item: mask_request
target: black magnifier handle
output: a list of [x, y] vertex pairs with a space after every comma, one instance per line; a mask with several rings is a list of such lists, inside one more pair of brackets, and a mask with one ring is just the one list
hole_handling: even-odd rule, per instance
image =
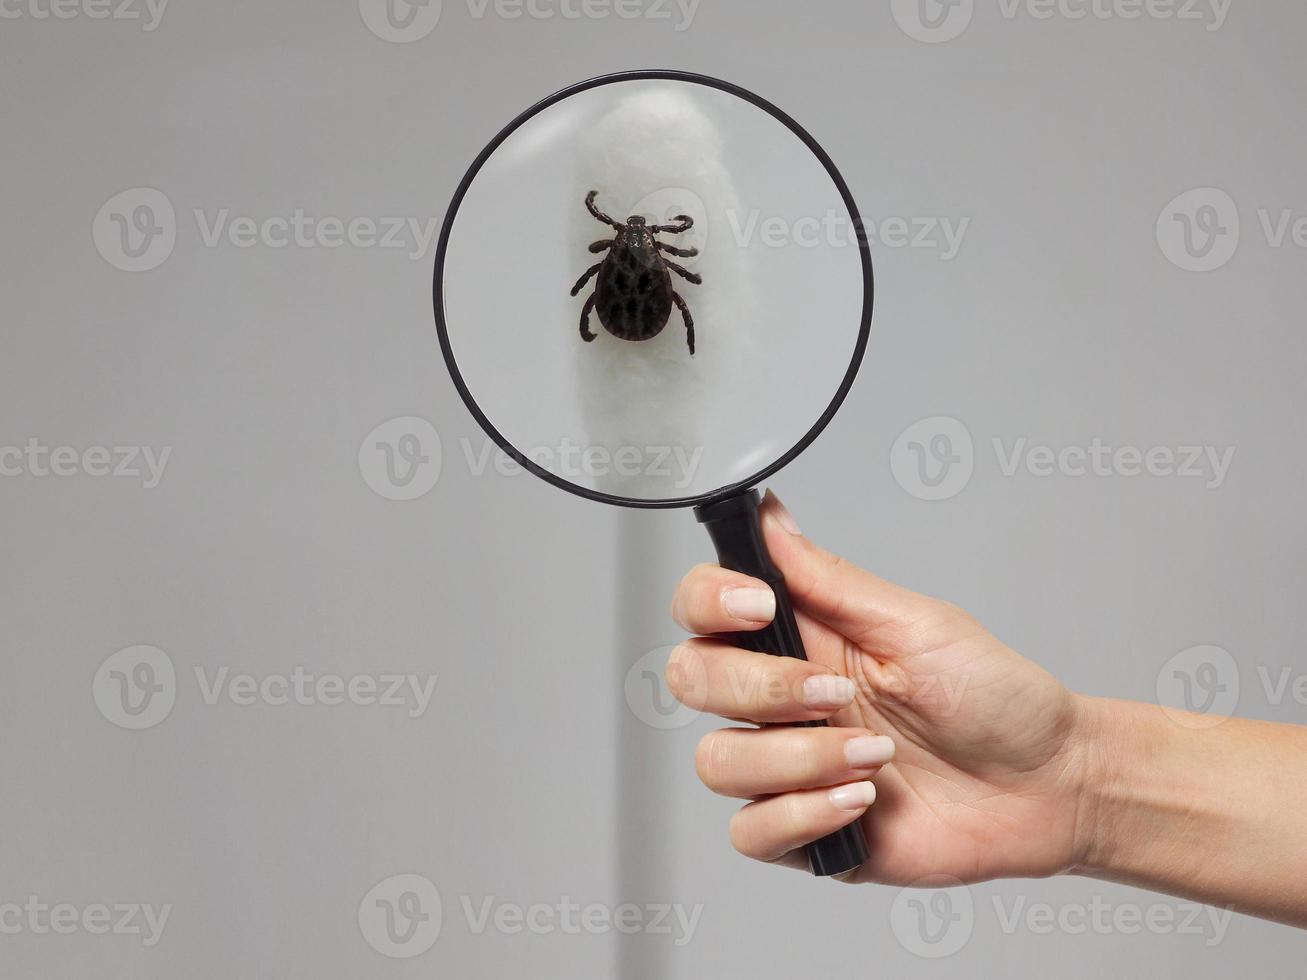
[[[731, 634], [732, 642], [745, 649], [803, 660], [807, 659], [784, 578], [772, 561], [765, 545], [759, 518], [760, 495], [755, 489], [736, 496], [696, 507], [696, 517], [706, 526], [715, 546], [721, 566], [762, 580], [772, 588], [776, 597], [776, 614], [772, 623], [762, 631]], [[849, 871], [863, 864], [868, 856], [859, 820], [810, 844], [807, 851], [813, 875], [828, 876]], [[825, 727], [826, 721], [799, 722], [800, 727]]]

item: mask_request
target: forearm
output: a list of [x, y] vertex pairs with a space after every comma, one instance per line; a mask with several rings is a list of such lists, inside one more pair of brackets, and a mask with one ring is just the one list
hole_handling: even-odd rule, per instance
[[1231, 719], [1212, 726], [1186, 725], [1159, 707], [1128, 702], [1084, 699], [1086, 783], [1081, 811], [1081, 873], [1141, 886], [1307, 927], [1307, 728]]

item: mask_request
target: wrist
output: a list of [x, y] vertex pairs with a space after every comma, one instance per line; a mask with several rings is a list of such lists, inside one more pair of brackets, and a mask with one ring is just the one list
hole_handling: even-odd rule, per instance
[[1074, 874], [1159, 887], [1193, 879], [1200, 871], [1211, 846], [1229, 835], [1236, 816], [1213, 773], [1220, 770], [1222, 755], [1217, 735], [1175, 723], [1160, 707], [1132, 702], [1080, 697], [1081, 766]]
[[1120, 740], [1125, 719], [1121, 718], [1116, 702], [1073, 694], [1076, 703], [1077, 723], [1075, 738], [1077, 765], [1074, 783], [1077, 795], [1076, 820], [1072, 860], [1068, 873], [1089, 876], [1105, 876], [1113, 865], [1122, 804], [1123, 788], [1120, 784], [1121, 774], [1116, 763], [1120, 756]]
[[1076, 708], [1073, 775], [1077, 789], [1076, 822], [1069, 872], [1143, 887], [1307, 926], [1307, 891], [1302, 884], [1307, 866], [1307, 841], [1301, 832], [1301, 814], [1307, 810], [1307, 780], [1299, 761], [1307, 755], [1307, 730], [1298, 727], [1182, 714], [1153, 705], [1074, 696]]

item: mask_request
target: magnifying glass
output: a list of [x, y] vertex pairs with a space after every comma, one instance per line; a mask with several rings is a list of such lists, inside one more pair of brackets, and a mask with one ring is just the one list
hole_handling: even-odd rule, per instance
[[[759, 522], [757, 485], [799, 455], [825, 428], [851, 388], [869, 338], [873, 297], [872, 264], [860, 216], [843, 177], [815, 139], [780, 109], [745, 89], [715, 78], [653, 69], [602, 76], [571, 86], [534, 105], [508, 124], [476, 158], [457, 189], [442, 228], [434, 269], [434, 311], [442, 351], [456, 387], [478, 423], [506, 454], [543, 480], [589, 499], [639, 509], [692, 507], [709, 532], [722, 566], [765, 580], [777, 594], [777, 617], [767, 629], [730, 637], [739, 647], [806, 660], [784, 579], [768, 556]], [[868, 855], [857, 823], [808, 846], [813, 873], [830, 876], [860, 866]]]

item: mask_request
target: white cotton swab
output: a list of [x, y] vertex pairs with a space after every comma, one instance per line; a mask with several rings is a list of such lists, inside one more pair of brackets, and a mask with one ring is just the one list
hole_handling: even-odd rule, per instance
[[[733, 238], [731, 218], [739, 215], [738, 195], [722, 154], [722, 138], [715, 124], [684, 86], [640, 86], [586, 131], [578, 147], [571, 242], [581, 272], [591, 242], [610, 236], [613, 230], [593, 219], [584, 208], [585, 194], [598, 190], [597, 205], [620, 222], [637, 213], [658, 224], [684, 213], [695, 219], [695, 226], [683, 234], [659, 236], [669, 244], [701, 250], [698, 257], [674, 260], [703, 277], [702, 286], [672, 275], [673, 286], [686, 301], [695, 320], [696, 352], [691, 358], [680, 311], [674, 308], [663, 332], [648, 341], [633, 342], [614, 337], [601, 328], [597, 314], [591, 315], [591, 330], [599, 335], [589, 344], [576, 339], [575, 363], [577, 383], [592, 445], [606, 447], [612, 454], [627, 447], [629, 458], [653, 459], [665, 449], [681, 450], [669, 466], [610, 472], [600, 478], [600, 490], [622, 496], [665, 499], [695, 494], [692, 469], [711, 440], [715, 401], [729, 385], [752, 306], [742, 251]], [[576, 321], [593, 282], [574, 300]]]
[[[582, 202], [591, 189], [600, 192], [596, 203], [620, 222], [637, 213], [658, 224], [682, 213], [695, 218], [695, 227], [683, 234], [660, 236], [670, 244], [700, 250], [699, 257], [675, 260], [704, 278], [698, 287], [674, 275], [673, 287], [684, 297], [696, 321], [696, 353], [691, 358], [680, 312], [673, 308], [668, 325], [652, 340], [631, 343], [606, 333], [592, 314], [593, 343], [584, 343], [575, 333], [574, 373], [591, 443], [614, 452], [633, 446], [636, 457], [651, 463], [662, 448], [681, 449], [681, 460], [700, 460], [712, 442], [717, 403], [728, 395], [753, 306], [741, 248], [736, 245], [730, 220], [739, 214], [738, 194], [724, 158], [720, 131], [684, 86], [640, 86], [586, 131], [578, 146], [570, 235], [572, 255], [593, 260], [586, 246], [612, 233], [587, 213]], [[675, 893], [678, 871], [673, 821], [649, 819], [648, 814], [667, 811], [678, 784], [665, 749], [666, 733], [643, 722], [632, 709], [619, 714], [618, 889], [625, 895]], [[677, 638], [665, 611], [665, 592], [687, 566], [685, 541], [701, 539], [689, 513], [672, 517], [624, 513], [618, 525], [616, 636], [621, 670], [638, 671], [643, 657]], [[681, 462], [664, 471], [610, 472], [597, 478], [596, 489], [618, 496], [647, 500], [688, 497], [707, 489], [695, 483], [696, 465]], [[673, 972], [665, 944], [623, 944], [619, 953], [621, 975], [665, 976]], [[574, 300], [572, 323], [576, 325], [588, 288]], [[634, 689], [644, 691], [647, 677], [635, 678]]]

